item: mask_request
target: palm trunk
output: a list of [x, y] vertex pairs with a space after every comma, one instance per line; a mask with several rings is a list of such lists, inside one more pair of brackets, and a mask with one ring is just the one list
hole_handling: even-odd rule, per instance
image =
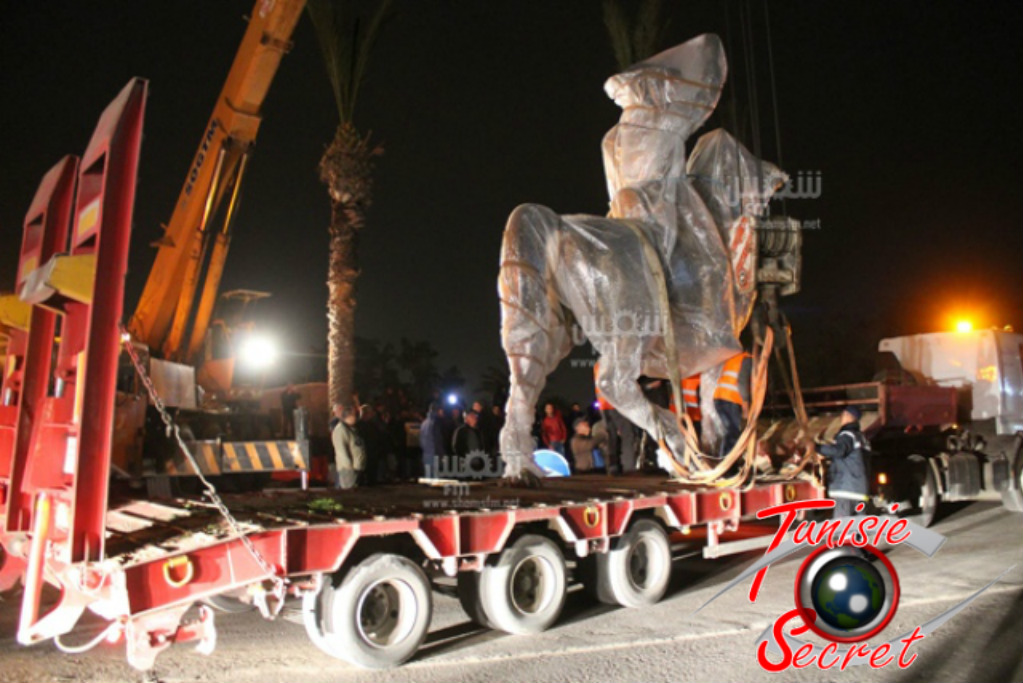
[[320, 162], [320, 178], [327, 185], [331, 200], [331, 211], [328, 286], [328, 390], [331, 404], [351, 405], [355, 391], [354, 387], [356, 284], [359, 273], [358, 262], [358, 238], [365, 221], [365, 213], [370, 204], [372, 185], [372, 157], [380, 153], [381, 149], [370, 146], [369, 135], [362, 136], [349, 121], [338, 126], [334, 140], [325, 152]]

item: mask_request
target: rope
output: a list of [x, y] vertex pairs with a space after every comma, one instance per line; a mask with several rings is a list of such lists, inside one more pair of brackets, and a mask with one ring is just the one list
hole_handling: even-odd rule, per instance
[[[777, 358], [796, 419], [804, 438], [810, 434], [809, 419], [802, 393], [792, 338], [791, 326], [783, 314], [782, 319], [786, 336], [786, 348], [788, 353], [789, 367], [789, 375], [784, 374], [785, 369], [780, 357]], [[810, 465], [814, 466], [813, 476], [819, 482], [823, 481], [822, 463], [814, 447], [807, 444], [803, 452], [799, 454], [799, 444], [797, 440], [796, 451], [799, 463], [795, 470], [791, 470], [786, 474], [793, 477], [804, 471]]]

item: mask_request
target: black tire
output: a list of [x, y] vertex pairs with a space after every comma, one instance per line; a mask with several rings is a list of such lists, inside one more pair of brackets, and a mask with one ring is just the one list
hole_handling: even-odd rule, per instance
[[339, 585], [322, 589], [319, 603], [312, 603], [312, 619], [313, 641], [327, 654], [364, 668], [382, 669], [400, 665], [412, 657], [425, 639], [432, 615], [432, 594], [428, 578], [419, 566], [403, 556], [381, 553], [372, 555], [350, 570]]
[[545, 631], [556, 621], [564, 605], [567, 587], [567, 571], [563, 554], [554, 542], [542, 536], [526, 535], [504, 550], [493, 564], [487, 564], [480, 574], [478, 590], [480, 606], [484, 617], [493, 628], [514, 634], [533, 634]]
[[480, 573], [475, 571], [466, 571], [459, 573], [457, 579], [457, 593], [462, 608], [472, 621], [481, 626], [488, 628], [493, 628], [483, 612], [480, 600]]
[[649, 518], [636, 521], [608, 552], [595, 556], [594, 592], [600, 602], [634, 608], [656, 604], [664, 595], [670, 582], [672, 563], [670, 543], [662, 526]]
[[915, 512], [911, 519], [922, 526], [929, 527], [933, 523], [940, 503], [936, 480], [933, 469], [927, 459], [918, 455], [910, 455], [909, 460], [917, 464], [918, 469], [916, 475], [918, 497]]
[[303, 625], [310, 640], [316, 647], [326, 654], [334, 656], [327, 641], [323, 628], [323, 612], [322, 605], [327, 601], [326, 594], [334, 591], [333, 587], [327, 578], [319, 592], [308, 592], [303, 595], [301, 611]]

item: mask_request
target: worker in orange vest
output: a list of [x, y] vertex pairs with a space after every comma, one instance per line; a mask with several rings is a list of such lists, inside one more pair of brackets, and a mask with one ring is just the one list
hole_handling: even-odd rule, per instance
[[607, 470], [609, 474], [635, 471], [637, 467], [638, 441], [635, 426], [606, 400], [596, 381], [599, 374], [600, 365], [598, 361], [594, 366], [595, 388], [596, 399], [604, 421], [607, 433]]
[[752, 366], [752, 356], [748, 353], [742, 352], [728, 359], [724, 364], [713, 395], [714, 407], [722, 422], [724, 431], [719, 451], [719, 458], [724, 458], [734, 447], [743, 429], [744, 416], [748, 413], [750, 398], [750, 382]]
[[[699, 402], [700, 380], [700, 375], [694, 375], [682, 381], [682, 400], [687, 414], [695, 427], [697, 435], [700, 436], [702, 421], [702, 415]], [[674, 413], [674, 407], [672, 404], [671, 408]]]

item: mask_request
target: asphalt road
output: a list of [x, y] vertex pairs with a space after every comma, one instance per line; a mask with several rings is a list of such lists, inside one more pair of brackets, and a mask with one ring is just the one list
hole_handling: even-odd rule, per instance
[[[560, 621], [552, 630], [538, 636], [510, 636], [474, 627], [464, 615], [456, 599], [437, 593], [429, 639], [416, 658], [400, 669], [382, 672], [358, 670], [325, 655], [308, 643], [303, 627], [285, 621], [265, 622], [256, 613], [218, 616], [219, 645], [211, 657], [198, 654], [188, 645], [175, 646], [158, 658], [155, 677], [168, 683], [175, 681], [323, 681], [439, 683], [524, 681], [542, 683], [589, 681], [957, 681], [984, 682], [1023, 681], [1023, 518], [991, 503], [977, 503], [952, 509], [934, 528], [949, 539], [932, 559], [902, 545], [887, 552], [901, 579], [902, 597], [898, 612], [884, 636], [895, 637], [949, 609], [1015, 564], [1005, 577], [959, 615], [911, 648], [919, 657], [908, 669], [856, 667], [845, 672], [811, 668], [770, 675], [756, 664], [756, 637], [782, 613], [792, 608], [792, 587], [799, 560], [772, 566], [757, 604], [749, 604], [744, 583], [694, 617], [691, 612], [757, 557], [756, 553], [709, 561], [691, 557], [677, 560], [671, 589], [661, 604], [639, 611], [596, 606], [579, 591], [572, 592]], [[0, 681], [138, 681], [144, 678], [126, 664], [121, 646], [103, 645], [83, 655], [62, 655], [51, 642], [23, 649], [14, 640], [18, 604], [10, 599], [0, 604]]]

